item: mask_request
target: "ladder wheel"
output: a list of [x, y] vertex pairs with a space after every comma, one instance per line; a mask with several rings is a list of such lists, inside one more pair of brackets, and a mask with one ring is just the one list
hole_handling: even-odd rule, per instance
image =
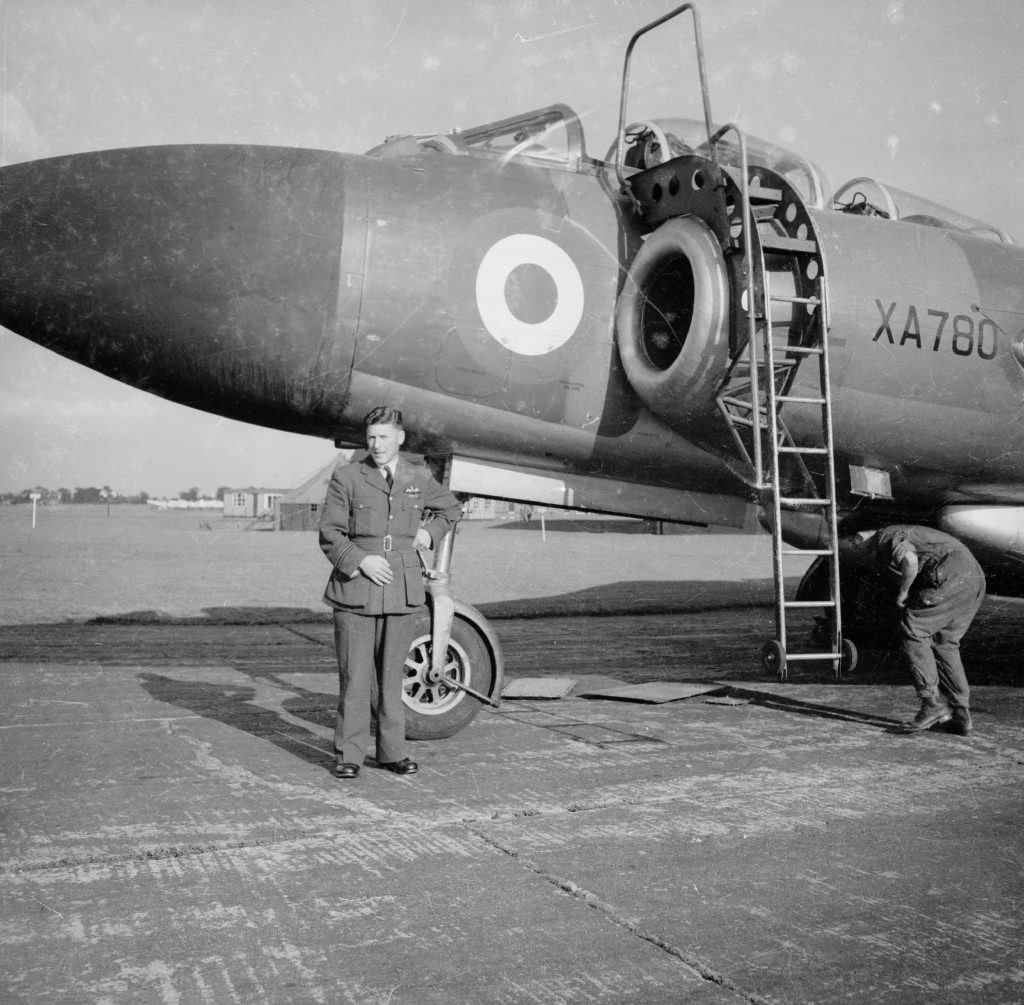
[[850, 639], [842, 639], [840, 651], [842, 655], [839, 668], [841, 676], [852, 672], [858, 664], [858, 653], [855, 645]]
[[760, 650], [760, 658], [763, 668], [768, 672], [784, 677], [786, 669], [786, 656], [785, 649], [779, 641], [773, 639], [765, 642]]

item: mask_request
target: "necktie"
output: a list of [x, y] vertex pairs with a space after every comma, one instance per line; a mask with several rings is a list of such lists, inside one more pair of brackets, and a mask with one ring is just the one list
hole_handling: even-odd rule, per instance
[[384, 477], [389, 489], [393, 486], [393, 476], [390, 468], [386, 467], [383, 470]]

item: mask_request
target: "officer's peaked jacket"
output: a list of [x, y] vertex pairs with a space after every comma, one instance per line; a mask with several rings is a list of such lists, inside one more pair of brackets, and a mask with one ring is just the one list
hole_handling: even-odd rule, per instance
[[[356, 611], [368, 615], [407, 613], [425, 603], [422, 566], [412, 543], [419, 528], [427, 529], [435, 548], [460, 517], [461, 505], [454, 495], [438, 483], [424, 468], [398, 457], [393, 485], [390, 490], [382, 472], [368, 456], [354, 462], [341, 461], [332, 473], [319, 526], [320, 546], [334, 568], [323, 598], [332, 607]], [[359, 564], [369, 554], [386, 555], [393, 569], [395, 578], [389, 585], [380, 588], [359, 572]]]

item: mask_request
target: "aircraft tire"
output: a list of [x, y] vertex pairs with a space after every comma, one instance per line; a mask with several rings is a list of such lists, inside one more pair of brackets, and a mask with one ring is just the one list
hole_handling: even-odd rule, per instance
[[[406, 707], [406, 737], [413, 740], [431, 740], [449, 737], [468, 725], [481, 709], [483, 703], [471, 694], [440, 683], [431, 683], [426, 676], [431, 664], [431, 626], [429, 613], [424, 609], [417, 617], [415, 632], [406, 664], [403, 699]], [[485, 631], [470, 618], [457, 610], [453, 623], [444, 670], [457, 681], [496, 701], [501, 687], [499, 657]]]

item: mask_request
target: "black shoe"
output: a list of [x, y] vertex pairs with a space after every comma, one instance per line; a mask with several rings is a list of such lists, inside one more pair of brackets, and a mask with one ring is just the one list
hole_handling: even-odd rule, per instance
[[340, 762], [335, 765], [334, 772], [335, 777], [342, 779], [353, 779], [357, 777], [360, 770], [360, 766], [356, 764], [347, 762]]
[[934, 726], [947, 722], [953, 717], [953, 713], [945, 701], [930, 699], [923, 699], [919, 710], [913, 719], [901, 722], [900, 727], [904, 732], [915, 732], [927, 730]]
[[381, 762], [380, 767], [395, 774], [404, 775], [410, 775], [418, 772], [418, 764], [407, 757], [395, 762]]
[[952, 710], [952, 718], [946, 727], [947, 731], [955, 735], [963, 736], [967, 736], [971, 734], [973, 730], [973, 725], [969, 710], [962, 707], [954, 707]]

